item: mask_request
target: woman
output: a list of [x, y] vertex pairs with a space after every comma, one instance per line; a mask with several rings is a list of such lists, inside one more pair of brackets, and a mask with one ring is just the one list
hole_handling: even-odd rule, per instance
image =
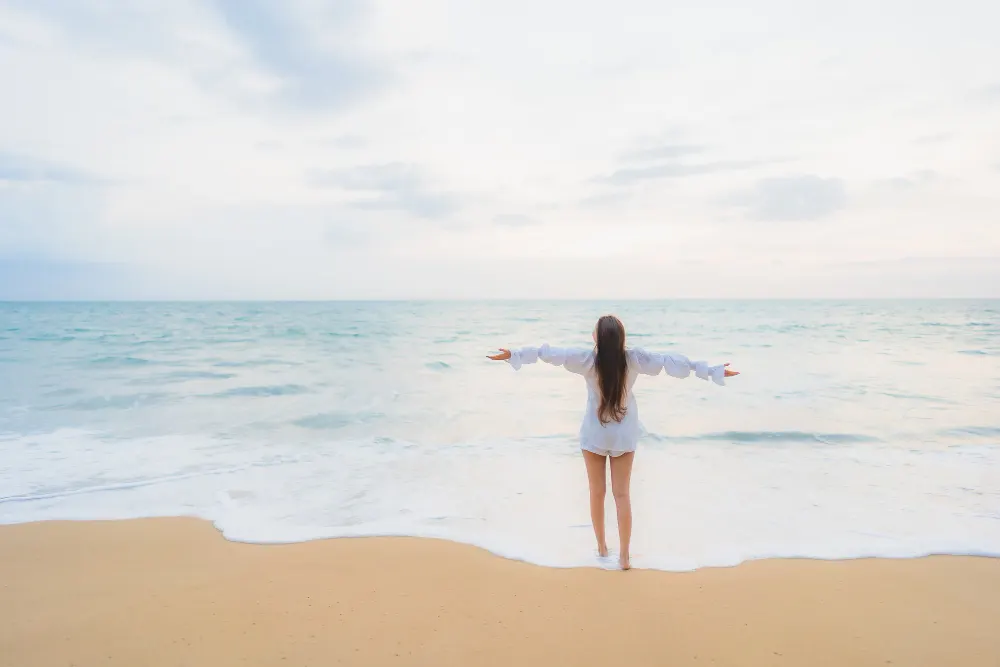
[[501, 348], [500, 354], [488, 355], [491, 360], [508, 361], [516, 371], [524, 364], [535, 363], [538, 359], [584, 376], [588, 390], [587, 406], [580, 432], [580, 444], [586, 465], [590, 489], [590, 511], [599, 553], [603, 558], [608, 555], [605, 534], [604, 504], [606, 489], [606, 458], [610, 457], [612, 492], [616, 503], [620, 542], [619, 564], [623, 570], [630, 569], [629, 548], [632, 522], [629, 486], [635, 449], [642, 430], [632, 389], [639, 373], [656, 376], [662, 370], [673, 377], [686, 378], [693, 370], [697, 377], [724, 385], [724, 378], [740, 374], [728, 369], [729, 363], [711, 367], [704, 361], [692, 362], [682, 355], [650, 353], [640, 349], [625, 349], [625, 328], [617, 317], [606, 315], [599, 319], [593, 333], [595, 344], [593, 349], [552, 348], [546, 344], [538, 348], [528, 347], [513, 351]]

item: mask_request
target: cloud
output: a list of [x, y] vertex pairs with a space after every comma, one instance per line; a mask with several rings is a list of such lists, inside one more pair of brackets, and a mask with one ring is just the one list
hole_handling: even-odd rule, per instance
[[627, 161], [641, 161], [665, 159], [675, 159], [698, 154], [705, 152], [706, 147], [698, 145], [686, 144], [667, 144], [656, 146], [635, 150], [625, 154], [623, 158]]
[[831, 297], [855, 294], [867, 294], [874, 298], [972, 298], [995, 299], [1000, 296], [1000, 256], [969, 255], [965, 256], [941, 257], [930, 256], [914, 257], [907, 256], [889, 260], [846, 261], [828, 265], [824, 271], [826, 279], [833, 284], [828, 288]]
[[356, 224], [340, 222], [333, 222], [327, 224], [324, 236], [324, 240], [330, 245], [338, 248], [348, 246], [354, 247], [366, 244], [373, 240], [372, 234], [366, 229]]
[[6, 182], [13, 183], [30, 183], [95, 184], [101, 182], [97, 178], [76, 169], [38, 159], [0, 152], [0, 183]]
[[683, 178], [721, 172], [746, 170], [773, 163], [775, 160], [730, 160], [701, 163], [687, 164], [674, 162], [646, 167], [619, 169], [601, 180], [612, 185], [625, 186], [648, 180], [671, 179]]
[[908, 176], [880, 180], [875, 183], [876, 187], [898, 191], [907, 191], [916, 189], [928, 185], [933, 182], [938, 178], [938, 174], [934, 171], [925, 169], [914, 172]]
[[342, 0], [332, 3], [293, 0], [277, 3], [266, 0], [210, 0], [206, 2], [172, 2], [114, 3], [91, 0], [7, 0], [11, 6], [28, 15], [40, 17], [58, 31], [58, 43], [120, 62], [143, 61], [181, 70], [200, 88], [259, 110], [258, 102], [273, 103], [284, 110], [321, 111], [339, 110], [380, 89], [389, 79], [388, 70], [360, 51], [355, 37], [368, 9], [362, 0]]
[[365, 138], [357, 135], [344, 135], [326, 140], [323, 144], [342, 150], [352, 150], [364, 148], [368, 143]]
[[72, 2], [65, 0], [7, 0], [8, 6], [43, 18], [58, 29], [62, 38], [76, 45], [84, 45], [87, 49], [107, 54], [111, 52], [147, 56], [168, 54], [178, 47], [178, 41], [169, 21], [163, 21], [163, 13], [154, 2], [144, 3], [110, 3], [81, 0]]
[[537, 220], [525, 214], [500, 214], [493, 217], [492, 222], [497, 225], [513, 227], [520, 227], [533, 226], [539, 224]]
[[729, 203], [743, 207], [748, 219], [762, 221], [805, 221], [825, 218], [845, 208], [848, 200], [843, 182], [838, 179], [821, 177], [813, 175], [804, 175], [779, 178], [770, 178], [759, 180], [753, 192], [729, 198]]
[[[297, 107], [330, 109], [342, 107], [377, 89], [386, 81], [387, 73], [373, 62], [341, 45], [349, 42], [346, 27], [355, 25], [363, 13], [364, 5], [356, 0], [341, 0], [327, 5], [326, 11], [307, 18], [296, 14], [293, 3], [276, 3], [269, 0], [215, 0], [214, 5], [257, 63], [281, 80], [280, 96], [286, 102]], [[322, 41], [314, 32], [327, 33], [329, 38]], [[317, 11], [315, 4], [311, 9]]]
[[914, 143], [919, 145], [936, 144], [946, 142], [952, 140], [956, 135], [952, 132], [938, 132], [921, 136], [915, 139]]
[[1000, 102], [1000, 82], [998, 82], [984, 87], [975, 92], [975, 97], [986, 102]]
[[584, 209], [603, 210], [617, 207], [626, 202], [632, 197], [631, 193], [623, 190], [612, 192], [588, 196], [583, 198], [578, 201], [578, 206]]
[[[597, 178], [596, 181], [616, 186], [628, 186], [644, 181], [652, 180], [685, 178], [715, 173], [747, 170], [779, 161], [774, 159], [724, 160], [690, 162], [685, 159], [708, 152], [708, 146], [695, 143], [676, 141], [665, 142], [661, 139], [651, 143], [648, 138], [643, 142], [650, 144], [630, 150], [623, 154], [620, 161], [626, 165], [607, 176]], [[581, 202], [585, 207], [606, 205], [612, 201], [609, 197], [603, 197], [594, 201]], [[670, 133], [675, 139], [684, 136], [678, 129]], [[648, 163], [642, 166], [631, 166], [637, 162]]]
[[416, 165], [398, 162], [358, 166], [350, 169], [314, 171], [310, 179], [313, 184], [356, 191], [377, 190], [412, 190], [421, 186], [423, 179]]
[[96, 226], [105, 204], [106, 186], [102, 181], [91, 175], [73, 168], [43, 160], [0, 152], [0, 254], [43, 256], [51, 255], [70, 256], [93, 251], [101, 242]]
[[[979, 62], [1000, 62], [1000, 41], [992, 39], [1000, 4], [979, 2], [984, 20], [971, 22], [929, 7], [915, 8], [901, 25], [892, 12], [874, 12], [845, 52], [852, 17], [835, 11], [818, 23], [783, 0], [764, 0], [751, 11], [665, 13], [655, 0], [630, 0], [627, 12], [643, 29], [622, 25], [610, 3], [521, 2], [495, 13], [461, 0], [415, 3], [368, 0], [143, 0], [0, 0], [0, 257], [34, 257], [35, 273], [120, 262], [148, 275], [161, 296], [273, 298], [486, 294], [500, 298], [526, 276], [551, 275], [554, 261], [573, 266], [548, 296], [631, 295], [768, 295], [794, 289], [807, 296], [813, 284], [770, 267], [773, 260], [798, 255], [820, 267], [836, 261], [938, 255], [1000, 254], [1000, 228], [996, 226], [997, 145], [985, 139], [1000, 87], [969, 62], [968, 43], [980, 45]], [[720, 197], [737, 192], [722, 215], [741, 220], [834, 219], [837, 226], [798, 223], [718, 225]], [[645, 271], [627, 284], [600, 284], [591, 267], [616, 258], [621, 271]], [[492, 244], [498, 232], [530, 221], [531, 244]], [[73, 277], [105, 284], [100, 270], [76, 268]], [[669, 273], [685, 259], [706, 262], [706, 269]], [[865, 297], [875, 280], [865, 280], [850, 293]], [[610, 223], [620, 244], [601, 242]]]
[[128, 298], [132, 295], [142, 298], [141, 279], [131, 267], [117, 264], [67, 260], [28, 255], [0, 255], [0, 300], [36, 300], [115, 299]]
[[359, 166], [349, 169], [318, 170], [311, 173], [308, 180], [313, 186], [338, 189], [353, 193], [363, 193], [363, 197], [352, 201], [350, 205], [358, 209], [377, 210], [399, 210], [420, 218], [432, 219], [448, 217], [459, 208], [458, 197], [433, 191], [426, 183], [426, 179], [419, 168], [413, 164], [395, 162], [389, 163]]

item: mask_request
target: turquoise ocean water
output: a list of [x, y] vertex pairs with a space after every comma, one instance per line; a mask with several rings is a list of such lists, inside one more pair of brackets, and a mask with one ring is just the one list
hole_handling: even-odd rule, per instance
[[776, 556], [835, 558], [961, 553], [1000, 555], [1000, 301], [678, 301], [674, 302], [266, 303], [0, 303], [0, 522], [189, 515], [210, 519], [230, 540], [284, 542], [339, 536], [396, 534], [441, 537], [483, 546], [502, 555], [552, 566], [605, 565], [594, 556], [584, 469], [575, 439], [586, 394], [581, 378], [542, 363], [515, 371], [484, 356], [501, 345], [588, 345], [594, 319], [608, 311], [623, 317], [632, 345], [731, 364], [744, 373], [722, 388], [695, 378], [641, 377], [635, 389], [647, 435], [640, 444], [633, 481], [635, 566], [677, 570]]

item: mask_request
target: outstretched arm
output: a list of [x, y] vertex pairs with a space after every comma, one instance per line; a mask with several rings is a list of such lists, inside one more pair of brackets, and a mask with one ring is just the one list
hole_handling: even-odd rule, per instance
[[540, 347], [527, 347], [511, 350], [501, 348], [499, 354], [487, 355], [491, 360], [506, 361], [517, 371], [523, 364], [532, 364], [539, 360], [552, 365], [565, 367], [568, 371], [581, 374], [593, 363], [593, 350], [570, 348], [556, 348], [545, 344]]
[[710, 367], [706, 361], [692, 361], [683, 355], [651, 353], [641, 349], [631, 350], [630, 361], [636, 364], [636, 369], [641, 373], [649, 375], [657, 375], [662, 368], [670, 376], [683, 379], [689, 376], [692, 370], [698, 378], [706, 380], [710, 379], [720, 385], [725, 385], [724, 378], [739, 375], [739, 372], [728, 369], [729, 363]]
[[686, 378], [693, 371], [697, 377], [706, 380], [711, 380], [720, 385], [725, 385], [724, 378], [739, 375], [738, 371], [730, 370], [728, 362], [720, 365], [710, 366], [704, 361], [692, 361], [683, 355], [675, 354], [663, 354], [663, 367], [668, 375], [682, 379]]

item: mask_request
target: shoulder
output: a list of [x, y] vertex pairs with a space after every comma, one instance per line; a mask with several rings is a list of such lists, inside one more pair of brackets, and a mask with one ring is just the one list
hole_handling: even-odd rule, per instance
[[565, 363], [583, 363], [588, 360], [592, 360], [594, 356], [594, 350], [590, 348], [560, 347], [556, 347], [545, 344], [538, 348], [539, 357], [545, 361], [559, 365]]
[[565, 365], [571, 370], [582, 371], [593, 366], [595, 358], [595, 350], [592, 348], [566, 348], [565, 353]]

